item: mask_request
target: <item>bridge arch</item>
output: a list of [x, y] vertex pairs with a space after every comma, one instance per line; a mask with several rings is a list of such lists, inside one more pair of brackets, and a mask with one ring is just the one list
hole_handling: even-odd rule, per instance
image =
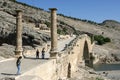
[[78, 50], [77, 55], [77, 64], [80, 65], [78, 64], [88, 66], [90, 67], [90, 53], [92, 52], [92, 48], [91, 39], [87, 36], [85, 36], [78, 41], [79, 46], [77, 47], [79, 47], [76, 51]]
[[67, 78], [71, 78], [71, 64], [69, 62], [68, 66], [67, 77]]
[[83, 59], [85, 63], [86, 66], [89, 66], [90, 57], [89, 52], [88, 44], [86, 40], [85, 40], [84, 44], [83, 53]]

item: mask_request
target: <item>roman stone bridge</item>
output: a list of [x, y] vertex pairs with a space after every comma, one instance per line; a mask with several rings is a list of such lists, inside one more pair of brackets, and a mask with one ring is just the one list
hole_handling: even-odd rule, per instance
[[57, 52], [56, 57], [57, 58], [52, 58], [46, 62], [47, 63], [41, 65], [26, 73], [24, 74], [27, 75], [33, 75], [33, 74], [40, 77], [43, 80], [56, 80], [64, 78], [68, 78], [72, 77], [73, 73], [77, 71], [78, 70], [77, 66], [78, 68], [78, 64], [79, 64], [87, 66], [91, 66], [92, 64], [90, 58], [90, 53], [92, 53], [92, 50], [93, 44], [91, 44], [91, 39], [86, 35], [82, 35], [78, 36], [71, 42], [67, 45], [66, 46], [63, 51]]
[[[23, 65], [22, 64], [24, 71], [21, 75], [18, 76], [14, 75], [11, 76], [6, 74], [9, 73], [9, 75], [12, 70], [13, 72], [11, 73], [14, 73], [15, 69], [15, 60], [8, 61], [0, 63], [0, 69], [4, 68], [3, 69], [3, 70], [4, 71], [0, 70], [1, 75], [0, 76], [4, 76], [1, 78], [9, 77], [13, 77], [13, 80], [15, 79], [16, 80], [58, 80], [64, 78], [69, 78], [73, 76], [73, 73], [77, 71], [78, 69], [78, 64], [91, 67], [93, 63], [93, 60], [91, 58], [93, 52], [92, 51], [93, 45], [95, 45], [91, 42], [91, 38], [86, 35], [87, 34], [77, 36], [67, 44], [60, 44], [58, 45], [57, 35], [56, 18], [56, 10], [58, 9], [53, 8], [49, 9], [51, 10], [51, 48], [49, 53], [50, 55], [48, 59], [46, 60], [41, 60], [25, 59], [22, 61]], [[16, 57], [21, 56], [22, 56], [22, 28], [21, 21], [22, 23], [21, 16], [22, 12], [18, 10], [17, 25], [17, 40], [16, 47], [15, 51]], [[60, 46], [61, 45], [65, 45], [65, 46], [62, 51], [58, 51], [58, 46]], [[12, 64], [8, 67], [7, 67], [3, 65], [1, 64]], [[7, 73], [5, 73], [5, 67], [8, 71]], [[10, 69], [11, 69], [11, 71], [9, 71]]]
[[92, 53], [92, 49], [93, 45], [91, 43], [91, 39], [86, 35], [80, 35], [82, 36], [77, 36], [77, 38], [72, 41], [65, 49], [66, 50], [57, 53], [57, 57], [55, 63], [56, 61], [56, 71], [57, 77], [61, 78], [65, 77], [68, 78], [72, 77], [72, 74], [77, 71], [78, 64], [79, 64], [91, 67], [92, 66], [92, 62], [91, 61], [93, 60], [90, 60], [90, 53]]

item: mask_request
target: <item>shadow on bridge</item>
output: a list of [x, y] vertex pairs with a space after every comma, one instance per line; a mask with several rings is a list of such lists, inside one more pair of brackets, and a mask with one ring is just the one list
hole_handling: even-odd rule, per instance
[[24, 56], [24, 59], [28, 59], [37, 60], [49, 60], [49, 58], [45, 58], [43, 59], [41, 58], [29, 57]]
[[6, 73], [1, 73], [1, 75], [13, 76], [16, 76], [18, 74]]

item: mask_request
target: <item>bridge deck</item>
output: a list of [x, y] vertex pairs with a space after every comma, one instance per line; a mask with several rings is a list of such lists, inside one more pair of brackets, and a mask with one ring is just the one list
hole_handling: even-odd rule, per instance
[[[18, 77], [20, 76], [16, 75], [17, 68], [16, 67], [16, 59], [12, 58], [14, 59], [3, 61], [0, 62], [0, 79], [4, 77]], [[50, 52], [47, 52], [45, 57], [48, 58], [46, 59], [37, 59], [36, 60], [35, 55], [32, 55], [23, 59], [22, 58], [21, 70], [21, 74], [22, 74], [37, 66], [41, 64], [43, 64], [51, 59], [48, 59], [49, 58], [49, 54], [48, 53]], [[63, 40], [59, 40], [58, 43], [58, 51], [60, 51], [64, 49], [65, 45], [65, 44], [69, 44], [71, 40], [72, 41], [75, 37], [76, 36]]]

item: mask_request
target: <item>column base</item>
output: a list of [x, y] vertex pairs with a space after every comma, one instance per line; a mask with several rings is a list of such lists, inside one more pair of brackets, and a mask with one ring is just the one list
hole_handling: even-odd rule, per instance
[[22, 55], [22, 50], [18, 50], [20, 51], [16, 50], [14, 51], [15, 53], [15, 57], [19, 57], [24, 55]]
[[55, 51], [50, 51], [50, 58], [57, 58], [57, 53], [59, 52]]

